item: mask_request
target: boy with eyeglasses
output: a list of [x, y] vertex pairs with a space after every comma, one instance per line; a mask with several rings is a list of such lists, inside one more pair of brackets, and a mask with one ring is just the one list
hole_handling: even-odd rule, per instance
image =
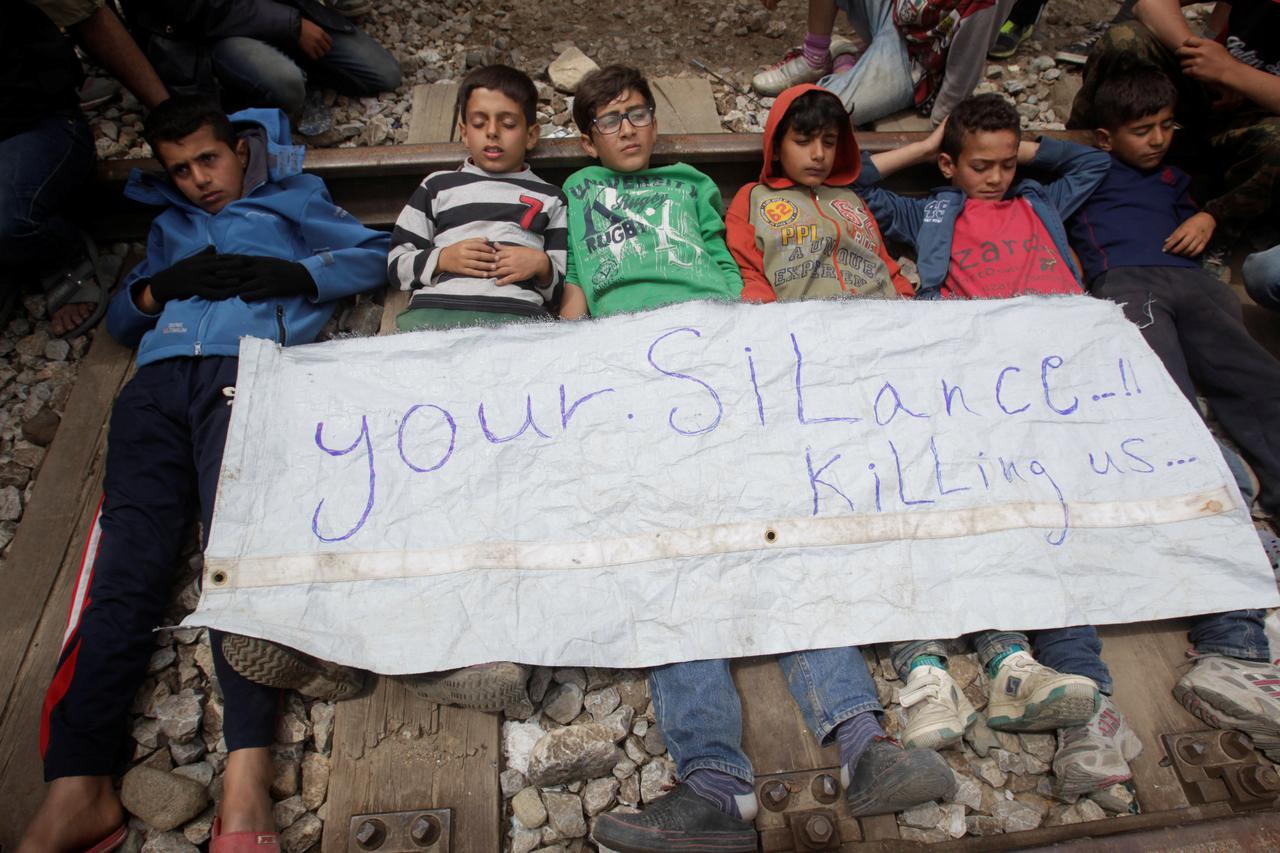
[[[588, 77], [577, 90], [574, 111], [585, 151], [602, 162], [573, 174], [565, 185], [569, 208], [570, 252], [562, 317], [600, 316], [698, 299], [737, 300], [744, 285], [736, 263], [726, 246], [720, 194], [710, 178], [685, 163], [649, 168], [656, 137], [653, 95], [640, 72], [612, 65]], [[758, 837], [751, 822], [757, 811], [752, 764], [741, 748], [741, 709], [726, 659], [679, 662], [655, 668], [649, 676], [656, 717], [676, 764], [680, 781], [668, 795], [647, 804], [644, 813], [600, 815], [594, 828], [593, 839], [607, 849], [633, 851], [701, 850], [755, 851]], [[876, 716], [881, 710], [867, 666], [856, 647], [781, 654], [778, 660], [814, 734], [824, 743], [838, 742], [850, 811], [856, 815], [888, 813], [948, 794], [956, 785], [949, 767], [935, 752], [904, 750], [885, 737]]]
[[737, 301], [742, 289], [742, 278], [724, 239], [723, 205], [716, 184], [702, 172], [682, 162], [651, 168], [650, 161], [657, 136], [654, 96], [640, 71], [614, 64], [589, 75], [577, 89], [573, 111], [584, 151], [600, 162], [570, 175], [563, 187], [569, 210], [569, 252], [560, 317], [568, 319], [643, 310], [677, 302], [702, 299]]

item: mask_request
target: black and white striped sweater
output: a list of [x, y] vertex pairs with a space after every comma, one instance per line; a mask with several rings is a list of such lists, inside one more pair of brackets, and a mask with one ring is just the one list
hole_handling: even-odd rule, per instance
[[[562, 287], [566, 260], [567, 226], [565, 197], [557, 187], [540, 179], [527, 166], [518, 172], [489, 173], [467, 160], [457, 170], [432, 173], [423, 180], [399, 215], [392, 236], [387, 271], [390, 285], [413, 292], [408, 307], [504, 312], [542, 315]], [[545, 286], [533, 280], [502, 286], [497, 285], [495, 278], [476, 278], [436, 270], [440, 251], [456, 242], [477, 237], [496, 243], [532, 247], [546, 252], [552, 264], [552, 277]]]

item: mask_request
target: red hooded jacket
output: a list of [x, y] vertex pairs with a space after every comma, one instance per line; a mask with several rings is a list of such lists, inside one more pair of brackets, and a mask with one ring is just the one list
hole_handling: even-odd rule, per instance
[[738, 263], [744, 279], [743, 300], [761, 302], [812, 298], [912, 296], [914, 290], [885, 250], [878, 224], [861, 198], [850, 187], [860, 171], [860, 153], [850, 124], [841, 123], [833, 169], [822, 185], [813, 189], [796, 183], [783, 173], [773, 145], [775, 130], [793, 101], [806, 92], [820, 89], [808, 84], [784, 90], [771, 109], [764, 135], [764, 162], [759, 182], [744, 186], [736, 195], [726, 216], [728, 246]]

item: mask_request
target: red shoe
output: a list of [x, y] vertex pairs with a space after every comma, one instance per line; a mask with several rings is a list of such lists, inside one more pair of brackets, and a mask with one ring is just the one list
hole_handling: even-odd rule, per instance
[[128, 836], [128, 831], [127, 826], [122, 825], [113, 832], [92, 846], [86, 849], [83, 853], [109, 853], [118, 849], [123, 846]]
[[246, 831], [223, 834], [221, 830], [221, 818], [215, 818], [212, 827], [209, 853], [280, 853], [279, 835], [274, 832], [264, 832]]

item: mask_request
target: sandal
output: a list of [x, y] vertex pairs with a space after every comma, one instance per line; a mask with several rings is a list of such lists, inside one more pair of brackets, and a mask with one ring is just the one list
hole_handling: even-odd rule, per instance
[[109, 294], [103, 282], [105, 277], [100, 266], [96, 247], [89, 235], [81, 233], [86, 256], [74, 266], [46, 278], [42, 283], [47, 302], [46, 312], [50, 319], [61, 308], [69, 304], [88, 303], [95, 305], [93, 310], [86, 319], [58, 337], [66, 339], [79, 337], [95, 326], [106, 313], [109, 302]]
[[123, 846], [128, 837], [128, 829], [126, 825], [122, 825], [114, 831], [92, 846], [86, 849], [83, 853], [107, 853], [117, 850]]
[[215, 817], [212, 826], [209, 853], [280, 853], [279, 835], [274, 832], [245, 831], [222, 834], [220, 817]]

